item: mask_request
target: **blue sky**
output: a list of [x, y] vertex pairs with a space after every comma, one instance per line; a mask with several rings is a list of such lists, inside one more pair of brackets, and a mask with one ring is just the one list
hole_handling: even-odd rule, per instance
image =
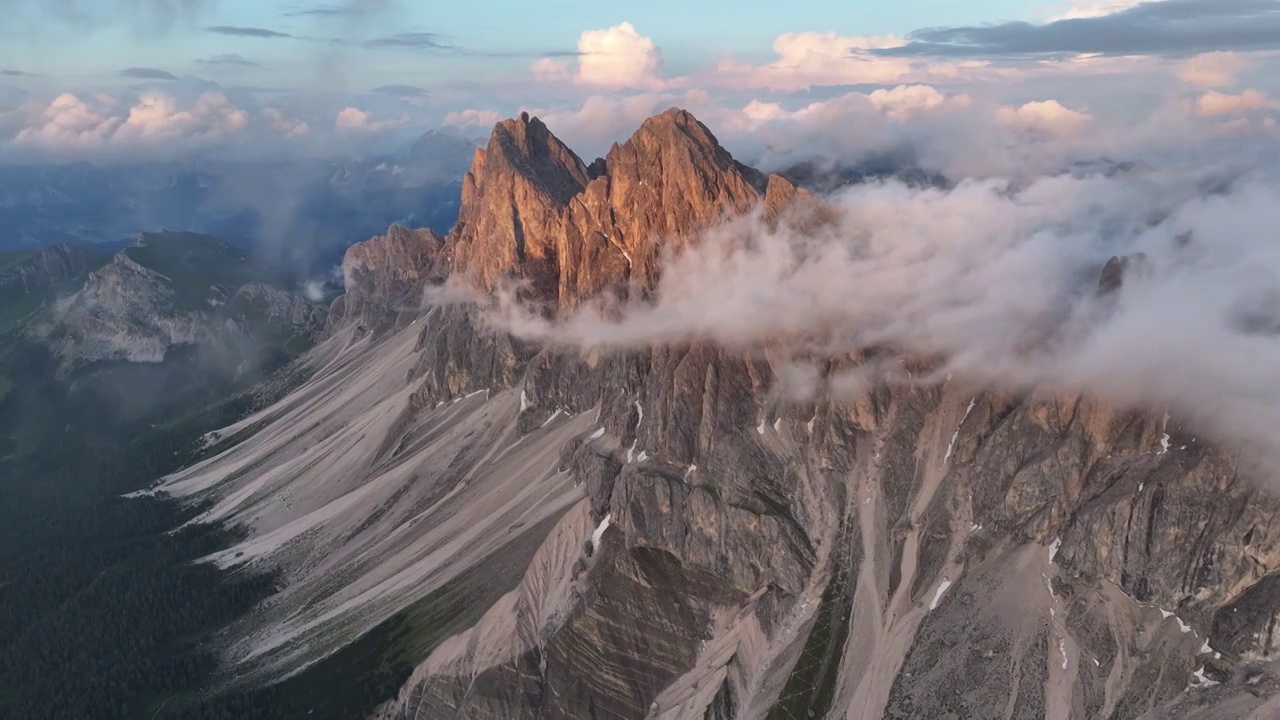
[[655, 0], [627, 3], [569, 0], [428, 3], [405, 0], [0, 0], [0, 111], [0, 157], [123, 157], [193, 150], [339, 152], [367, 146], [394, 147], [438, 126], [481, 136], [499, 119], [529, 110], [594, 153], [628, 133], [649, 114], [680, 105], [749, 142], [779, 144], [760, 133], [847, 129], [851, 148], [902, 143], [903, 123], [931, 116], [931, 134], [963, 125], [966, 138], [983, 132], [994, 146], [1009, 147], [1007, 133], [1088, 137], [1086, 128], [1150, 122], [1154, 133], [1180, 137], [1190, 126], [1214, 128], [1213, 132], [1280, 132], [1280, 3], [1275, 0], [999, 0], [977, 3], [936, 0], [781, 2], [777, 0]]
[[[263, 68], [221, 68], [220, 73], [304, 83], [314, 79], [314, 58], [335, 51], [321, 41], [227, 36], [204, 31], [209, 25], [257, 28], [307, 37], [363, 40], [403, 32], [437, 32], [459, 46], [482, 52], [537, 53], [574, 50], [581, 31], [629, 21], [661, 47], [669, 68], [678, 72], [725, 54], [756, 60], [769, 56], [773, 38], [784, 32], [819, 31], [853, 35], [903, 34], [920, 27], [1034, 18], [1047, 7], [1032, 0], [993, 0], [982, 3], [959, 3], [952, 0], [901, 0], [889, 3], [850, 3], [838, 0], [786, 3], [771, 0], [655, 0], [625, 4], [577, 0], [402, 3], [367, 1], [362, 6], [380, 6], [365, 19], [351, 16], [322, 18], [290, 16], [290, 12], [338, 6], [323, 2], [274, 3], [257, 0], [205, 0], [198, 13], [172, 18], [112, 7], [112, 0], [79, 0], [96, 21], [69, 21], [37, 0], [8, 0], [19, 7], [19, 21], [11, 25], [0, 48], [0, 67], [42, 75], [81, 78], [110, 75], [125, 67], [157, 67], [179, 74], [211, 73], [199, 60], [232, 53], [263, 64]], [[385, 76], [430, 73], [442, 80], [481, 72], [518, 71], [529, 63], [526, 57], [495, 58], [413, 50], [343, 52], [350, 81], [359, 85], [362, 74], [378, 85]]]

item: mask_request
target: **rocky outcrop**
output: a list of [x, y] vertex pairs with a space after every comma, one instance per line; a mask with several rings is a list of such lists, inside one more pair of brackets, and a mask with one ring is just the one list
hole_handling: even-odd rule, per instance
[[395, 324], [398, 318], [416, 316], [423, 308], [423, 293], [428, 286], [442, 282], [447, 275], [445, 240], [429, 229], [412, 230], [401, 226], [392, 226], [385, 235], [355, 244], [346, 251], [343, 266], [345, 293], [336, 300], [331, 308], [330, 332], [343, 323], [381, 329]]
[[[300, 296], [260, 282], [228, 284], [248, 275], [242, 271], [246, 261], [225, 245], [198, 235], [143, 237], [133, 247], [116, 254], [110, 262], [88, 274], [82, 285], [55, 301], [29, 323], [30, 333], [49, 345], [59, 361], [61, 373], [107, 361], [162, 363], [172, 349], [184, 346], [214, 346], [233, 367], [247, 356], [258, 356], [265, 349], [288, 345], [297, 348], [310, 345], [324, 330], [326, 310]], [[176, 278], [142, 263], [171, 261], [172, 257], [185, 258], [190, 253], [204, 253], [194, 267], [176, 266], [184, 274]], [[130, 251], [140, 251], [141, 262]], [[229, 263], [227, 268], [217, 267], [220, 262]]]
[[[245, 628], [234, 658], [273, 658], [276, 677], [410, 607], [445, 611], [459, 594], [486, 599], [474, 616], [451, 612], [448, 632], [432, 624], [420, 666], [380, 718], [811, 718], [1205, 717], [1220, 707], [1245, 717], [1278, 693], [1280, 677], [1270, 665], [1280, 604], [1279, 502], [1221, 452], [1157, 408], [1130, 412], [1076, 395], [1011, 392], [956, 377], [930, 385], [877, 383], [859, 397], [785, 401], [778, 380], [793, 359], [777, 346], [744, 353], [699, 343], [587, 354], [525, 343], [485, 325], [483, 307], [452, 303], [425, 307], [369, 344], [336, 332], [312, 357], [316, 379], [232, 431], [254, 431], [248, 440], [169, 480], [173, 493], [216, 502], [210, 516], [253, 528], [253, 536], [217, 559], [285, 566], [288, 588]], [[353, 257], [368, 274], [348, 285], [353, 307], [387, 307], [451, 272], [489, 292], [522, 280], [525, 297], [554, 313], [611, 291], [642, 296], [655, 288], [665, 252], [726, 218], [759, 211], [766, 221], [803, 208], [807, 196], [788, 182], [741, 167], [689, 114], [673, 110], [646, 122], [637, 135], [588, 167], [528, 116], [501, 123], [465, 181], [462, 219], [449, 238], [379, 239]], [[819, 371], [821, 387], [858, 368], [921, 365], [883, 352], [874, 363], [859, 355], [830, 360]], [[1119, 259], [1104, 272], [1098, 291], [1117, 291], [1130, 267]]]
[[587, 167], [537, 119], [524, 116], [498, 124], [486, 149], [477, 151], [472, 170], [465, 176], [459, 224], [450, 238], [454, 270], [484, 291], [494, 291], [503, 279], [524, 281], [527, 298], [566, 310], [605, 291], [645, 293], [653, 289], [660, 274], [662, 253], [676, 248], [699, 231], [764, 205], [768, 215], [791, 203], [799, 191], [781, 176], [765, 176], [735, 161], [704, 125], [686, 111], [673, 109], [647, 120], [636, 134]]
[[239, 323], [247, 330], [264, 327], [273, 332], [296, 334], [312, 340], [317, 339], [325, 329], [328, 313], [325, 307], [301, 296], [264, 283], [250, 283], [237, 289], [228, 300], [222, 314]]
[[37, 294], [46, 292], [69, 280], [80, 277], [98, 265], [103, 254], [88, 245], [68, 245], [62, 244], [37, 251], [19, 262], [0, 271], [0, 297], [10, 298], [18, 294]]
[[49, 318], [38, 325], [35, 331], [52, 345], [56, 355], [67, 369], [107, 360], [123, 360], [133, 362], [161, 362], [170, 347], [196, 343], [208, 337], [208, 327], [197, 314], [173, 312], [174, 291], [161, 275], [140, 265], [121, 252], [106, 266], [92, 273], [79, 291], [58, 303], [52, 310]]

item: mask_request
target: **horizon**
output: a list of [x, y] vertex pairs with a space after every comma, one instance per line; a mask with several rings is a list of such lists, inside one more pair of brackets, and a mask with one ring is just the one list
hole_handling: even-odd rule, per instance
[[[31, 0], [8, 0], [11, 22], [0, 36], [0, 162], [161, 159], [210, 153], [229, 158], [273, 153], [320, 157], [387, 152], [434, 128], [474, 137], [524, 110], [538, 116], [582, 156], [594, 156], [666, 106], [685, 106], [747, 157], [790, 132], [850, 145], [848, 105], [890, 133], [906, 132], [931, 113], [962, 109], [973, 123], [1033, 130], [1060, 140], [1092, 130], [1146, 126], [1145, 140], [1172, 129], [1203, 135], [1248, 132], [1276, 137], [1280, 108], [1280, 7], [1266, 0], [1175, 0], [1079, 2], [1007, 1], [975, 7], [922, 0], [851, 12], [822, 1], [783, 11], [760, 2], [731, 13], [713, 6], [687, 7], [663, 20], [663, 3], [608, 10], [568, 0], [543, 11], [495, 1], [487, 11], [525, 19], [487, 32], [479, 9], [426, 9], [388, 0], [265, 5], [232, 0], [156, 0], [95, 6], [76, 0], [49, 7]], [[710, 42], [703, 30], [717, 19], [725, 24]], [[53, 56], [40, 49], [52, 44], [66, 51]]]

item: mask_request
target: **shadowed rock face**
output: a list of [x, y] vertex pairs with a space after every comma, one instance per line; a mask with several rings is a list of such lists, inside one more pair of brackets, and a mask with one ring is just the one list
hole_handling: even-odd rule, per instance
[[[756, 210], [773, 219], [805, 197], [787, 181], [742, 167], [686, 112], [673, 110], [647, 121], [636, 135], [587, 168], [537, 120], [526, 117], [501, 122], [465, 180], [462, 219], [449, 238], [392, 233], [349, 252], [347, 310], [313, 358], [323, 382], [253, 419], [266, 441], [228, 450], [183, 483], [211, 487], [221, 517], [248, 522], [261, 539], [285, 529], [309, 529], [274, 557], [297, 568], [327, 567], [339, 537], [356, 549], [395, 545], [394, 562], [413, 567], [415, 583], [386, 580], [373, 549], [339, 574], [356, 589], [376, 574], [391, 589], [362, 606], [337, 600], [358, 595], [300, 570], [289, 576], [297, 607], [341, 608], [310, 626], [317, 633], [360, 630], [439, 587], [450, 562], [398, 549], [450, 522], [481, 523], [535, 501], [490, 493], [467, 500], [476, 483], [494, 482], [537, 498], [553, 491], [572, 508], [538, 518], [548, 528], [531, 540], [523, 522], [484, 537], [493, 559], [518, 546], [522, 565], [484, 573], [485, 597], [502, 594], [480, 618], [430, 651], [401, 692], [378, 713], [385, 718], [1040, 718], [1269, 716], [1280, 681], [1264, 658], [1278, 647], [1280, 502], [1240, 474], [1233, 460], [1157, 409], [1122, 410], [1088, 397], [1007, 393], [954, 378], [934, 387], [879, 385], [854, 402], [782, 403], [774, 391], [785, 354], [778, 348], [743, 354], [700, 344], [589, 356], [530, 345], [485, 326], [481, 312], [468, 304], [431, 307], [375, 336], [353, 340], [354, 308], [390, 307], [452, 272], [490, 291], [507, 278], [525, 280], [529, 297], [563, 310], [608, 289], [647, 293], [661, 274], [661, 250], [727, 218]], [[345, 416], [330, 429], [303, 416], [307, 397], [322, 395], [367, 404], [395, 401], [395, 422]], [[294, 444], [308, 465], [270, 473], [243, 507], [248, 467], [271, 467]], [[303, 505], [307, 488], [328, 494], [313, 507], [272, 516], [272, 492]], [[536, 458], [519, 478], [485, 474], [520, 452]], [[370, 529], [363, 492], [379, 494], [378, 515], [405, 518]], [[1100, 278], [1103, 292], [1119, 288], [1126, 266], [1120, 260]], [[379, 378], [376, 391], [343, 384], [360, 372]], [[444, 451], [430, 446], [434, 434], [458, 431]], [[828, 377], [860, 363], [852, 357], [824, 368]], [[270, 559], [269, 545], [250, 538], [244, 548]], [[350, 465], [361, 443], [369, 443], [370, 463]], [[326, 452], [348, 465], [326, 475]], [[484, 412], [484, 425], [451, 419]], [[270, 609], [288, 616], [293, 599]]]

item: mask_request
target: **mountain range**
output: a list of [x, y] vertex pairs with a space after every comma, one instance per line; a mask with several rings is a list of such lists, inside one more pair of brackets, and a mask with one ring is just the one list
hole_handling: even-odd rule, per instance
[[458, 177], [465, 171], [475, 144], [461, 137], [431, 130], [401, 152], [359, 159], [264, 158], [251, 161], [230, 161], [213, 158], [127, 164], [8, 165], [0, 169], [0, 251], [38, 249], [56, 244], [98, 244], [113, 248], [128, 244], [137, 233], [164, 228], [210, 234], [256, 253], [262, 258], [301, 277], [326, 271], [353, 240], [367, 237], [396, 222], [447, 230], [457, 217]]
[[[828, 392], [841, 374], [874, 362], [921, 376], [938, 361], [874, 346], [823, 363], [815, 398], [795, 402], [778, 391], [786, 346], [730, 348], [702, 342], [594, 349], [535, 342], [492, 320], [507, 296], [553, 320], [593, 302], [620, 312], [657, 294], [668, 254], [728, 219], [756, 212], [764, 224], [813, 228], [833, 212], [817, 195], [737, 162], [692, 114], [674, 109], [647, 120], [632, 137], [588, 165], [528, 114], [499, 123], [461, 181], [458, 221], [449, 234], [397, 228], [345, 251], [344, 292], [330, 307], [324, 331], [269, 403], [207, 437], [195, 463], [164, 478], [149, 492], [190, 504], [199, 522], [236, 527], [243, 539], [204, 558], [229, 573], [273, 573], [276, 590], [217, 638], [227, 688], [284, 687], [315, 672], [329, 683], [307, 711], [324, 717], [753, 719], [758, 718], [1266, 718], [1280, 712], [1280, 677], [1271, 663], [1280, 598], [1280, 531], [1270, 521], [1280, 504], [1223, 451], [1160, 409], [1114, 408], [1097, 397], [1000, 388], [959, 376], [932, 383], [880, 383], [851, 400]], [[341, 705], [332, 660], [370, 652], [391, 670], [358, 705]], [[1128, 264], [1121, 258], [1097, 273], [1099, 294], [1121, 287]], [[180, 702], [162, 710], [188, 718]]]

